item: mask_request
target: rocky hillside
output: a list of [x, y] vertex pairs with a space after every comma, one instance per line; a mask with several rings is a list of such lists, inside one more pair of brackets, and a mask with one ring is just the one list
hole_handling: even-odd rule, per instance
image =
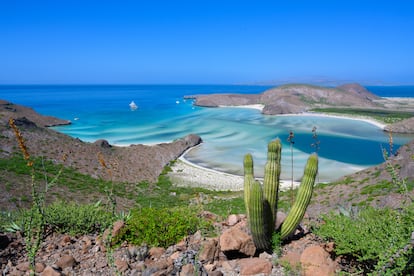
[[[386, 206], [394, 208], [398, 208], [405, 198], [404, 185], [408, 190], [408, 195], [414, 198], [414, 140], [402, 147], [386, 161], [381, 164], [366, 169], [343, 177], [334, 183], [327, 185], [321, 185], [316, 187], [312, 201], [308, 209], [308, 214], [313, 217], [316, 217], [322, 213], [326, 213], [332, 210], [337, 210], [341, 208], [349, 209], [353, 206], [364, 206], [369, 205], [382, 208]], [[395, 176], [393, 177], [391, 170], [395, 171]]]
[[382, 106], [375, 102], [379, 97], [366, 90], [365, 88], [357, 84], [350, 84], [339, 86], [335, 88], [331, 88], [307, 85], [300, 84], [294, 85], [286, 85], [269, 89], [261, 94], [249, 95], [233, 94], [195, 95], [196, 100], [195, 104], [199, 106], [212, 107], [217, 107], [223, 105], [232, 106], [252, 104], [264, 104], [263, 113], [271, 115], [278, 114], [300, 113], [313, 108], [322, 107], [359, 107], [378, 108]]
[[[128, 147], [114, 147], [104, 140], [99, 140], [94, 143], [87, 143], [55, 131], [44, 126], [70, 123], [53, 117], [43, 116], [30, 109], [4, 101], [0, 101], [0, 158], [8, 158], [16, 152], [20, 153], [15, 135], [8, 122], [10, 118], [15, 119], [15, 124], [21, 132], [24, 139], [30, 155], [35, 156], [42, 156], [58, 164], [63, 164], [85, 174], [90, 175], [95, 178], [101, 178], [118, 182], [137, 183], [143, 181], [155, 182], [165, 166], [172, 160], [176, 159], [185, 151], [201, 142], [201, 138], [196, 135], [190, 135], [170, 143], [165, 143], [151, 146], [141, 145], [132, 145]], [[111, 175], [101, 164], [99, 155], [111, 171]], [[4, 196], [6, 192], [4, 185], [0, 185], [0, 191]], [[64, 162], [63, 158], [64, 155], [68, 156]]]

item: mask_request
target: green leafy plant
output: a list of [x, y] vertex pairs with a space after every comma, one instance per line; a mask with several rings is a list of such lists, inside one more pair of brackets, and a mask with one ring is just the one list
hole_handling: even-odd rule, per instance
[[[246, 211], [254, 243], [258, 249], [265, 250], [271, 250], [272, 241], [272, 235], [275, 229], [275, 223], [278, 205], [278, 197], [281, 167], [280, 163], [281, 157], [281, 141], [277, 139], [268, 143], [268, 156], [265, 168], [265, 173], [263, 185], [258, 181], [252, 181], [253, 175], [245, 176], [245, 182], [245, 192]], [[280, 239], [284, 240], [294, 231], [303, 217], [311, 198], [318, 169], [318, 158], [316, 154], [312, 154], [309, 158], [307, 162], [301, 184], [298, 190], [296, 200], [291, 209], [286, 219], [278, 231], [280, 231]], [[244, 169], [245, 173], [253, 173], [253, 169], [245, 166], [254, 166], [249, 153], [245, 156]]]
[[356, 260], [359, 264], [359, 269], [366, 273], [372, 273], [372, 275], [407, 275], [414, 272], [414, 265], [411, 260], [413, 252], [412, 246], [406, 246], [411, 244], [410, 240], [414, 227], [414, 207], [412, 204], [409, 208], [405, 208], [401, 210], [394, 210], [389, 208], [377, 209], [370, 207], [362, 208], [356, 215], [350, 216], [333, 213], [323, 216], [324, 223], [318, 226], [313, 230], [316, 234], [326, 240], [335, 242], [335, 247], [334, 251], [336, 255], [340, 255], [346, 258]]
[[186, 236], [194, 233], [200, 229], [207, 229], [212, 226], [199, 216], [197, 208], [183, 207], [179, 207], [175, 208], [148, 208], [136, 209], [131, 212], [131, 216], [126, 225], [117, 239], [117, 241], [121, 241], [125, 240], [133, 244], [142, 245], [140, 244], [145, 244], [149, 246], [156, 246], [167, 247], [178, 242]]
[[112, 215], [112, 213], [106, 210], [105, 206], [102, 206], [99, 202], [94, 204], [82, 204], [80, 205], [74, 202], [69, 203], [61, 201], [57, 201], [47, 207], [45, 211], [45, 220], [47, 225], [54, 231], [62, 233], [67, 233], [71, 235], [75, 235], [99, 232], [101, 232], [107, 228], [112, 224], [116, 217]]

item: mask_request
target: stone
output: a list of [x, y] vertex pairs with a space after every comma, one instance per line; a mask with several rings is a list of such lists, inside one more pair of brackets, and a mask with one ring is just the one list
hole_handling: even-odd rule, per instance
[[44, 271], [46, 267], [47, 266], [43, 263], [36, 263], [35, 266], [35, 271], [36, 273], [40, 273]]
[[312, 275], [326, 276], [335, 275], [335, 271], [336, 267], [335, 263], [330, 257], [329, 253], [324, 250], [321, 246], [317, 245], [312, 245], [314, 246], [307, 247], [303, 252], [300, 258], [300, 262], [303, 270], [304, 276], [314, 276]]
[[201, 250], [199, 254], [198, 259], [203, 263], [212, 263], [217, 257], [218, 259], [218, 240], [216, 239], [209, 239], [207, 240], [202, 242]]
[[223, 276], [224, 275], [221, 271], [217, 270], [213, 271], [212, 271], [208, 273], [208, 276]]
[[263, 252], [259, 254], [259, 258], [261, 259], [265, 259], [266, 260], [271, 261], [273, 257], [272, 255], [266, 252]]
[[273, 267], [272, 263], [264, 259], [256, 258], [246, 258], [244, 259], [240, 259], [239, 263], [240, 265], [240, 275], [254, 275], [259, 274], [270, 275], [272, 271], [272, 267]]
[[120, 220], [119, 220], [115, 222], [112, 229], [112, 239], [116, 237], [120, 234], [120, 232], [125, 225], [124, 221]]
[[63, 275], [60, 271], [56, 270], [52, 267], [51, 266], [47, 266], [44, 270], [40, 275], [43, 276], [59, 276]]
[[237, 251], [248, 256], [254, 256], [255, 252], [256, 252], [256, 248], [253, 242], [252, 237], [238, 227], [233, 227], [223, 232], [221, 236], [219, 241], [221, 250], [224, 252], [229, 251], [233, 251], [231, 252]]
[[195, 269], [193, 265], [191, 264], [188, 264], [184, 265], [181, 269], [181, 271], [179, 275], [182, 276], [191, 276], [195, 275]]
[[161, 247], [154, 247], [150, 249], [148, 253], [151, 259], [156, 260], [160, 258], [165, 252], [165, 249]]
[[116, 259], [114, 262], [115, 266], [117, 270], [118, 271], [122, 273], [124, 273], [128, 268], [129, 270], [129, 266], [127, 261], [125, 260], [120, 259]]
[[62, 269], [69, 267], [71, 267], [75, 266], [77, 262], [76, 261], [73, 256], [69, 255], [62, 255], [59, 260], [56, 262], [56, 266], [57, 266]]
[[237, 216], [238, 215], [232, 214], [228, 216], [227, 221], [228, 222], [226, 222], [228, 226], [233, 226], [239, 222], [239, 217]]
[[300, 263], [301, 253], [300, 253], [297, 251], [289, 251], [282, 257], [281, 258], [282, 263], [285, 262], [287, 262], [290, 266], [291, 267], [295, 269], [296, 268], [300, 267]]
[[335, 247], [335, 243], [333, 242], [329, 242], [325, 244], [324, 247], [325, 251], [329, 252], [327, 253], [332, 253], [334, 251]]
[[62, 239], [61, 238], [60, 246], [64, 247], [65, 246], [66, 246], [71, 243], [72, 240], [70, 236], [68, 235], [64, 235]]
[[24, 271], [29, 271], [30, 267], [30, 263], [28, 262], [23, 262], [18, 264], [17, 264], [16, 268], [20, 271], [26, 272]]
[[282, 224], [286, 218], [287, 216], [284, 212], [278, 211], [277, 212], [275, 224], [275, 229], [279, 229]]

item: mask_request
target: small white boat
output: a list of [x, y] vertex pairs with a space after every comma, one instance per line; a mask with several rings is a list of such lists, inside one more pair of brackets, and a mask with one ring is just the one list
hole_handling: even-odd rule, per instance
[[138, 107], [135, 103], [134, 101], [131, 101], [130, 105], [129, 103], [130, 108], [132, 111], [138, 109]]

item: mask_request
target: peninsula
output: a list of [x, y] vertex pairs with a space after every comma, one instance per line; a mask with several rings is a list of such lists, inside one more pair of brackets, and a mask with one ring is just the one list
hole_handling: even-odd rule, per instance
[[[260, 94], [220, 94], [196, 95], [184, 96], [188, 99], [195, 99], [195, 105], [205, 107], [238, 106], [250, 106], [259, 105], [263, 106], [262, 113], [266, 115], [293, 114], [299, 114], [307, 112], [320, 112], [329, 109], [329, 112], [337, 112], [349, 111], [348, 115], [354, 111], [359, 112], [370, 112], [373, 114], [385, 112], [406, 113], [407, 117], [414, 117], [414, 99], [410, 98], [382, 98], [372, 93], [362, 86], [354, 83], [342, 85], [334, 88], [302, 84], [293, 84], [285, 85], [269, 89]], [[391, 131], [401, 133], [414, 133], [414, 120], [409, 118], [394, 124], [390, 124], [385, 127], [385, 131]]]

